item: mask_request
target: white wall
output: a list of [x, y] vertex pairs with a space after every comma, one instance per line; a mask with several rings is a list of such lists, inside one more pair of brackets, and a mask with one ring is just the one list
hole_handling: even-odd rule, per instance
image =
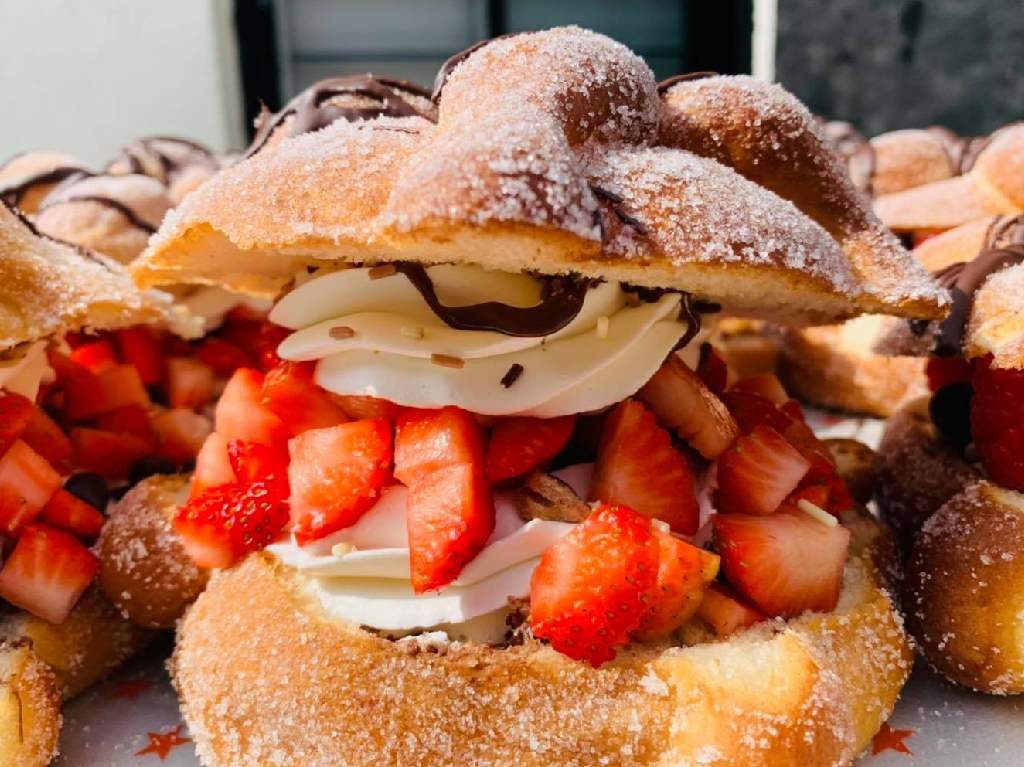
[[126, 141], [143, 135], [172, 134], [200, 140], [219, 150], [243, 145], [243, 124], [238, 67], [230, 0], [0, 0], [0, 159], [29, 148], [55, 148], [67, 151], [94, 165], [105, 162]]

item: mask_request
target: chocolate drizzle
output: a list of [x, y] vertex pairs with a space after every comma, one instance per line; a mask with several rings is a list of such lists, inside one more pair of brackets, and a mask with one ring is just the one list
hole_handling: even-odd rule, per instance
[[[622, 206], [623, 198], [619, 195], [611, 191], [595, 185], [590, 185], [591, 191], [599, 201], [605, 204], [622, 224], [634, 228], [639, 235], [646, 235], [648, 231], [645, 225], [638, 219], [625, 211]], [[596, 222], [599, 226], [602, 222], [598, 214]], [[600, 226], [603, 234], [604, 227]]]
[[36, 227], [19, 208], [12, 203], [0, 197], [0, 203], [11, 212], [22, 225], [34, 236], [71, 248], [82, 257], [99, 265], [109, 272], [115, 271], [110, 262], [91, 250], [83, 246], [62, 240], [39, 231]]
[[688, 73], [678, 74], [665, 79], [657, 84], [657, 92], [662, 96], [678, 83], [687, 82], [719, 76], [719, 72], [707, 70], [709, 71], [699, 71]]
[[90, 175], [86, 170], [75, 166], [59, 166], [48, 171], [34, 175], [15, 185], [3, 189], [0, 193], [0, 198], [12, 205], [19, 205], [26, 194], [36, 187], [46, 185], [59, 183], [77, 175]]
[[[274, 114], [264, 109], [257, 121], [257, 130], [252, 143], [246, 153], [246, 157], [250, 157], [264, 147], [276, 129], [285, 123], [288, 117], [293, 117], [288, 132], [288, 136], [295, 136], [321, 129], [339, 120], [349, 121], [370, 120], [381, 116], [396, 117], [419, 116], [435, 122], [435, 116], [404, 96], [412, 96], [422, 99], [430, 99], [430, 93], [419, 85], [399, 79], [373, 75], [369, 74], [325, 79], [318, 82], [301, 92], [280, 111]], [[335, 100], [342, 97], [356, 97], [373, 102], [368, 105], [343, 104]]]
[[79, 202], [93, 202], [118, 212], [133, 226], [149, 234], [154, 234], [157, 228], [143, 220], [126, 204], [116, 199], [101, 195], [73, 195], [44, 205], [40, 212], [50, 208], [65, 204]]
[[[126, 163], [129, 173], [143, 175], [151, 175], [146, 163], [159, 165], [161, 175], [156, 178], [164, 183], [188, 166], [199, 164], [216, 169], [219, 164], [213, 152], [203, 145], [185, 138], [166, 136], [151, 136], [138, 139], [122, 148], [118, 155], [107, 164], [108, 169], [119, 163]], [[181, 155], [176, 157], [167, 151], [167, 147], [161, 148], [161, 144], [177, 146], [182, 150]]]

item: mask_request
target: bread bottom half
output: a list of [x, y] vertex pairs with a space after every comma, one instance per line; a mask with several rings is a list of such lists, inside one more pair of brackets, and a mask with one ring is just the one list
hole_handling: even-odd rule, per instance
[[216, 575], [180, 624], [172, 674], [197, 751], [207, 767], [386, 765], [589, 765], [816, 766], [847, 765], [861, 752], [890, 713], [909, 672], [911, 655], [898, 617], [883, 586], [869, 539], [878, 529], [870, 524], [848, 565], [840, 605], [834, 612], [763, 625], [723, 641], [708, 641], [684, 647], [635, 645], [598, 670], [574, 661], [533, 640], [506, 648], [454, 643], [437, 652], [416, 651], [414, 643], [392, 641], [355, 626], [331, 619], [303, 594], [300, 578], [264, 554]]

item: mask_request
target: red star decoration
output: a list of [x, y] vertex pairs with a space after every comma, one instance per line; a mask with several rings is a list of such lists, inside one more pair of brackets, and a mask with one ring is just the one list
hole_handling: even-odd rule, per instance
[[873, 755], [877, 755], [883, 751], [890, 750], [909, 755], [913, 755], [913, 753], [904, 742], [916, 734], [914, 730], [892, 729], [888, 723], [884, 723], [873, 739]]
[[107, 696], [112, 700], [121, 699], [134, 701], [138, 698], [140, 694], [152, 687], [152, 682], [141, 680], [128, 680], [112, 686]]
[[161, 761], [165, 760], [173, 749], [181, 745], [189, 743], [190, 739], [181, 737], [181, 731], [184, 725], [178, 725], [177, 727], [165, 733], [147, 733], [149, 740], [149, 745], [135, 754], [137, 756], [141, 756], [151, 754], [158, 756]]

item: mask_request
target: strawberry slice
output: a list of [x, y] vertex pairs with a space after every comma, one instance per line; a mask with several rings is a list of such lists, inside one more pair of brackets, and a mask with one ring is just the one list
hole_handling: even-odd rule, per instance
[[712, 584], [707, 589], [697, 611], [697, 616], [719, 636], [728, 636], [738, 631], [768, 619], [765, 614], [743, 602], [725, 586], [720, 584]]
[[107, 338], [81, 344], [72, 350], [70, 356], [73, 361], [93, 374], [98, 374], [115, 366], [120, 362], [112, 344]]
[[718, 397], [726, 390], [728, 376], [728, 370], [725, 360], [711, 344], [706, 342], [701, 345], [697, 373], [707, 388]]
[[808, 610], [830, 611], [837, 605], [850, 539], [850, 532], [840, 525], [829, 526], [804, 514], [777, 514], [769, 516], [738, 514], [718, 514], [713, 517], [714, 540], [722, 561], [722, 569], [729, 583], [761, 610], [771, 616], [791, 617]]
[[225, 484], [234, 483], [238, 481], [231, 464], [228, 452], [228, 443], [221, 434], [213, 432], [207, 436], [196, 457], [196, 466], [192, 476], [190, 492], [190, 498], [194, 498], [210, 488]]
[[147, 391], [136, 369], [130, 365], [118, 364], [110, 367], [97, 374], [91, 374], [79, 367], [79, 371], [71, 376], [65, 386], [65, 413], [69, 419], [76, 422], [92, 418], [124, 406], [137, 405], [147, 409], [151, 404]]
[[247, 443], [240, 440], [232, 440], [227, 446], [227, 454], [233, 475], [243, 484], [262, 481], [275, 486], [282, 497], [289, 497], [288, 481], [288, 473], [289, 455], [287, 449], [282, 446], [269, 446], [256, 443]]
[[614, 658], [617, 648], [626, 644], [648, 610], [648, 601], [656, 586], [659, 568], [660, 547], [649, 519], [626, 507], [605, 505], [595, 510], [581, 523], [547, 549], [533, 574], [531, 584], [531, 625], [534, 636], [548, 640], [554, 649], [574, 659], [585, 661], [596, 667]]
[[[277, 349], [282, 341], [292, 332], [288, 329], [277, 326], [269, 322], [261, 322], [259, 327], [256, 339], [255, 347], [261, 367], [265, 370], [269, 370], [283, 362], [277, 355]], [[246, 345], [241, 348], [251, 348]]]
[[25, 529], [0, 573], [0, 597], [51, 623], [62, 624], [78, 600], [94, 579], [99, 569], [98, 560], [85, 546], [67, 533], [41, 525], [32, 525]]
[[215, 416], [215, 428], [226, 440], [237, 439], [271, 445], [286, 443], [291, 435], [290, 429], [279, 417], [263, 404], [263, 388], [264, 376], [261, 372], [248, 368], [239, 368], [226, 386], [216, 407]]
[[28, 423], [22, 435], [22, 440], [55, 467], [61, 470], [72, 454], [73, 448], [70, 440], [58, 424], [45, 412], [40, 407], [36, 406]]
[[327, 392], [312, 380], [314, 363], [283, 362], [272, 369], [266, 375], [263, 385], [264, 404], [273, 412], [296, 434], [312, 429], [334, 426], [349, 420], [342, 409]]
[[76, 465], [84, 471], [96, 473], [110, 480], [122, 479], [128, 476], [133, 465], [140, 459], [150, 455], [152, 451], [150, 444], [131, 434], [120, 434], [89, 428], [73, 428], [70, 433]]
[[1024, 491], [1024, 370], [992, 367], [990, 357], [976, 360], [973, 381], [975, 392], [972, 402], [970, 417], [972, 433], [984, 468], [994, 481], [1015, 491]]
[[926, 364], [926, 374], [930, 391], [934, 393], [948, 385], [959, 383], [970, 383], [972, 379], [973, 369], [972, 363], [963, 357], [930, 357]]
[[457, 464], [472, 464], [482, 470], [484, 465], [484, 439], [483, 432], [473, 415], [456, 407], [449, 406], [439, 410], [407, 410], [398, 417], [395, 443], [395, 476], [401, 483], [411, 486], [420, 479], [442, 468]]
[[155, 447], [156, 443], [156, 436], [148, 410], [138, 405], [128, 405], [103, 414], [96, 418], [96, 425], [100, 430], [120, 434], [128, 434], [136, 437]]
[[9, 392], [0, 396], [0, 455], [4, 452], [16, 441], [21, 438], [32, 419], [36, 408], [31, 400], [17, 393]]
[[495, 511], [490, 490], [479, 465], [463, 463], [439, 468], [420, 478], [410, 486], [407, 502], [407, 527], [410, 556], [410, 571], [414, 591], [419, 594], [438, 589], [452, 582], [465, 566], [483, 549], [495, 527]]
[[288, 445], [290, 456], [288, 475], [291, 491], [291, 518], [294, 535], [301, 542], [315, 540], [353, 524], [377, 501], [381, 489], [391, 478], [390, 470], [393, 454], [391, 424], [382, 419], [350, 422], [327, 428], [309, 430], [291, 439]]
[[575, 414], [555, 418], [545, 419], [522, 417], [505, 418], [498, 420], [494, 427], [487, 449], [486, 462], [486, 475], [493, 484], [524, 475], [545, 465], [563, 450], [572, 435], [576, 420]]
[[810, 464], [808, 472], [804, 479], [804, 483], [821, 483], [828, 484], [835, 475], [835, 461], [829, 449], [821, 442], [810, 428], [801, 420], [792, 420], [785, 429], [780, 432], [787, 442], [797, 449]]
[[148, 386], [156, 385], [163, 380], [164, 370], [164, 357], [160, 340], [152, 330], [145, 326], [137, 326], [116, 331], [115, 336], [118, 350], [123, 361], [135, 367], [143, 383]]
[[48, 462], [25, 443], [19, 440], [14, 442], [0, 459], [0, 534], [13, 537], [17, 535], [24, 526], [32, 522], [61, 484], [61, 478]]
[[168, 402], [172, 408], [184, 408], [197, 409], [202, 407], [214, 398], [214, 373], [212, 369], [198, 360], [190, 357], [172, 357], [167, 360], [167, 382]]
[[41, 511], [40, 519], [50, 525], [72, 533], [81, 539], [92, 541], [97, 537], [105, 522], [105, 516], [94, 507], [60, 487], [51, 497]]
[[650, 640], [669, 635], [691, 619], [700, 605], [705, 589], [717, 576], [719, 568], [719, 556], [701, 549], [665, 532], [654, 530], [660, 553], [656, 586], [651, 597], [650, 605], [634, 635], [639, 640]]
[[749, 434], [740, 438], [718, 461], [716, 504], [719, 512], [726, 513], [771, 514], [795, 490], [810, 468], [810, 463], [776, 431], [769, 426], [759, 425]]
[[669, 434], [658, 425], [652, 413], [639, 401], [628, 399], [620, 403], [612, 412], [605, 423], [589, 499], [609, 504], [625, 505], [645, 516], [664, 520], [677, 532], [691, 536], [697, 531], [699, 513], [695, 493], [693, 470], [687, 458], [673, 446]]
[[846, 483], [840, 476], [833, 477], [829, 485], [829, 493], [827, 504], [824, 508], [833, 514], [837, 515], [856, 508], [857, 504]]
[[777, 377], [773, 374], [767, 373], [746, 378], [735, 384], [731, 390], [757, 395], [780, 407], [790, 399], [785, 389]]
[[764, 424], [782, 433], [790, 424], [792, 419], [784, 413], [770, 401], [756, 394], [731, 389], [722, 395], [723, 401], [735, 419], [742, 433], [749, 434], [756, 426]]
[[361, 395], [331, 395], [333, 400], [337, 403], [348, 418], [352, 420], [360, 420], [384, 418], [395, 422], [404, 408], [385, 399]]
[[238, 368], [249, 367], [253, 364], [252, 358], [242, 349], [235, 345], [217, 337], [208, 337], [203, 341], [195, 352], [196, 359], [208, 366], [219, 376], [230, 377]]
[[247, 485], [235, 483], [214, 487], [191, 499], [178, 509], [174, 519], [174, 526], [187, 552], [198, 566], [208, 568], [227, 567], [250, 552], [261, 550], [278, 538], [289, 518], [286, 499], [275, 484], [258, 481]]
[[152, 419], [152, 427], [156, 435], [157, 455], [166, 459], [177, 466], [181, 466], [195, 459], [204, 442], [212, 430], [212, 424], [209, 418], [185, 407], [158, 412]]
[[653, 411], [661, 423], [673, 429], [679, 437], [685, 440], [705, 458], [714, 459], [719, 455], [735, 440], [739, 432], [735, 421], [723, 403], [706, 387], [697, 374], [690, 370], [678, 356], [673, 355], [655, 374], [636, 395]]

